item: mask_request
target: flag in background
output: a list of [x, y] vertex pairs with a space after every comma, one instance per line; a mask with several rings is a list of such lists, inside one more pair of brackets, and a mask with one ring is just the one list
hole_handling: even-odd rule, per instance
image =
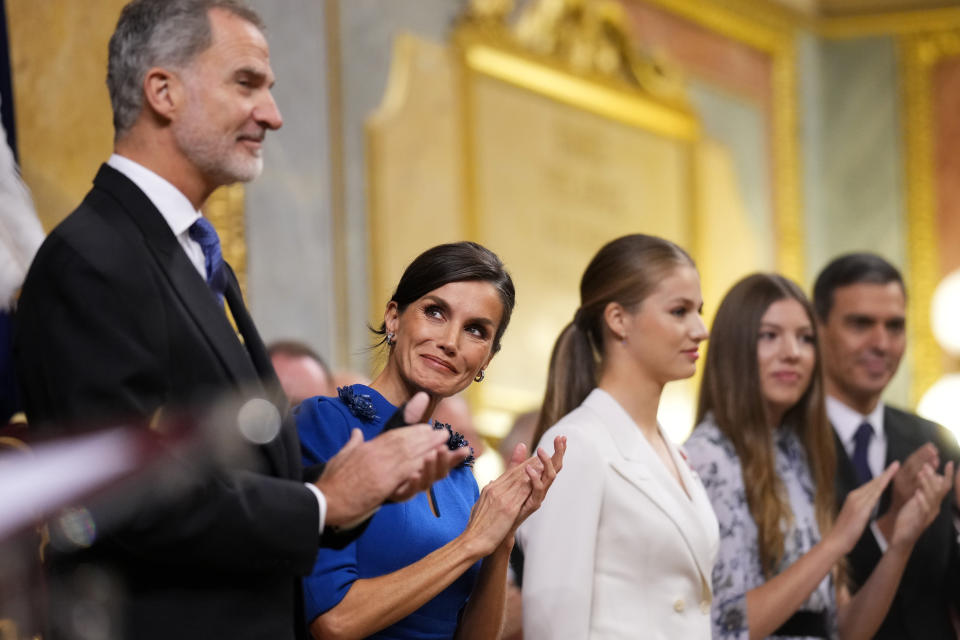
[[0, 0], [0, 99], [0, 123], [7, 134], [7, 143], [16, 159], [17, 156], [17, 147], [14, 122], [10, 56], [7, 24], [5, 5], [5, 0]]
[[7, 21], [4, 0], [0, 0], [0, 121], [3, 125], [0, 129], [0, 427], [15, 413], [20, 410], [16, 387], [11, 345], [13, 316], [16, 296], [22, 284], [31, 260], [43, 238], [43, 231], [35, 211], [29, 192], [21, 179], [15, 156], [16, 142]]

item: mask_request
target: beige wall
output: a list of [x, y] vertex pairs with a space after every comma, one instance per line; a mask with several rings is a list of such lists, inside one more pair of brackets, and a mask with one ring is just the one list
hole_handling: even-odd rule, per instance
[[23, 175], [32, 192], [41, 219], [47, 231], [75, 207], [88, 189], [98, 166], [110, 153], [113, 133], [105, 78], [107, 43], [125, 0], [98, 0], [94, 2], [77, 2], [73, 0], [6, 0], [13, 72], [17, 130]]

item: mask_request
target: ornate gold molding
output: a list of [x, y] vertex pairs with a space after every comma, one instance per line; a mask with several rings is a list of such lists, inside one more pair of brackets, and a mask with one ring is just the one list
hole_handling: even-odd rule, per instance
[[756, 17], [748, 17], [745, 3], [741, 1], [734, 3], [740, 8], [736, 11], [729, 6], [711, 2], [689, 2], [685, 0], [646, 0], [652, 4], [721, 35], [766, 53], [772, 61], [772, 130], [771, 139], [774, 163], [773, 172], [776, 197], [774, 205], [777, 243], [777, 269], [789, 277], [802, 282], [805, 277], [805, 238], [802, 212], [800, 146], [797, 130], [798, 114], [796, 34], [794, 28], [781, 11], [771, 11], [768, 3], [756, 3]]
[[912, 347], [910, 402], [914, 407], [923, 394], [943, 373], [943, 354], [933, 335], [930, 320], [930, 307], [933, 294], [941, 276], [938, 250], [936, 181], [934, 161], [935, 145], [932, 74], [935, 65], [945, 58], [960, 56], [960, 27], [952, 30], [901, 37], [898, 43], [904, 114], [902, 127], [906, 147], [905, 168], [907, 209], [906, 221], [909, 294], [908, 301], [908, 342]]
[[[581, 120], [581, 126], [563, 129], [555, 122], [551, 134], [584, 134], [579, 140], [594, 140], [591, 136], [633, 136], [671, 148], [670, 162], [679, 157], [676, 173], [664, 173], [677, 181], [694, 184], [693, 148], [700, 137], [699, 119], [687, 100], [685, 84], [680, 74], [638, 49], [627, 30], [628, 20], [622, 4], [605, 0], [532, 0], [514, 19], [514, 3], [509, 0], [472, 0], [468, 11], [457, 25], [452, 38], [460, 64], [458, 97], [462, 146], [462, 197], [466, 236], [484, 242], [497, 242], [493, 232], [484, 224], [499, 209], [489, 203], [496, 184], [483, 132], [490, 133], [484, 126], [504, 126], [488, 111], [494, 96], [523, 96], [524, 101], [541, 107], [541, 114], [568, 114], [556, 121]], [[502, 382], [496, 375], [488, 382], [469, 390], [472, 406], [482, 408], [476, 419], [482, 431], [505, 431], [514, 416], [539, 402], [542, 391]], [[668, 217], [695, 235], [695, 199], [678, 198]], [[522, 252], [516, 244], [504, 243], [501, 257], [513, 255], [514, 265], [535, 266], [516, 257]], [[565, 228], [561, 206], [543, 217], [558, 221], [557, 228]], [[541, 326], [527, 334], [556, 335], [551, 323], [548, 330]], [[531, 348], [542, 350], [544, 367], [549, 354], [549, 343]], [[523, 320], [516, 316], [511, 331], [521, 330]], [[575, 173], [583, 168], [576, 161], [570, 164]], [[577, 152], [568, 149], [566, 153], [578, 159]], [[621, 210], [612, 204], [611, 216]], [[678, 187], [678, 191], [688, 195], [688, 188]], [[532, 200], [515, 209], [525, 210]], [[499, 208], [503, 212], [515, 210], [508, 206]], [[565, 174], [545, 172], [546, 177]], [[589, 252], [596, 250], [590, 238]], [[569, 243], [576, 248], [577, 237]]]
[[347, 252], [349, 231], [347, 222], [344, 124], [342, 64], [342, 46], [340, 28], [341, 5], [340, 0], [324, 0], [324, 34], [327, 82], [326, 91], [329, 120], [327, 131], [330, 163], [330, 193], [333, 266], [333, 283], [335, 307], [335, 337], [332, 358], [336, 366], [352, 366], [350, 351], [350, 318], [349, 265]]
[[642, 127], [671, 137], [693, 140], [699, 136], [699, 124], [686, 99], [683, 81], [679, 74], [635, 49], [626, 27], [627, 20], [621, 5], [611, 0], [543, 0], [529, 4], [513, 25], [506, 21], [513, 9], [513, 0], [473, 0], [453, 35], [461, 50], [467, 70], [480, 73], [536, 92], [553, 99], [629, 125]]
[[912, 11], [887, 12], [868, 15], [819, 18], [815, 24], [815, 32], [822, 37], [839, 39], [865, 37], [881, 35], [906, 35], [939, 30], [960, 28], [960, 8], [947, 8]]
[[868, 37], [882, 35], [905, 35], [960, 27], [960, 8], [954, 7], [901, 10], [888, 10], [846, 15], [810, 15], [791, 10], [772, 0], [709, 0], [706, 4], [720, 5], [729, 11], [743, 15], [772, 27], [799, 29], [810, 31], [821, 37], [838, 39]]
[[883, 35], [907, 35], [930, 31], [960, 28], [960, 7], [933, 8], [910, 10], [880, 11], [850, 15], [811, 15], [792, 10], [773, 0], [704, 0], [696, 3], [680, 1], [676, 4], [686, 4], [694, 12], [718, 13], [712, 19], [719, 22], [737, 22], [724, 16], [736, 16], [771, 29], [803, 29], [821, 37], [837, 39], [856, 38]]
[[648, 95], [625, 92], [594, 79], [574, 76], [564, 70], [493, 47], [478, 43], [468, 46], [465, 51], [465, 61], [469, 69], [539, 93], [553, 99], [616, 121], [658, 132], [666, 136], [692, 140], [698, 137], [699, 125], [693, 113], [686, 108], [664, 102]]

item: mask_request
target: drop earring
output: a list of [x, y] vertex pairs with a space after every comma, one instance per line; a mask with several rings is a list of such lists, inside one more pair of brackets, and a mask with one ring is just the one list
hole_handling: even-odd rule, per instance
[[475, 375], [474, 381], [478, 383], [482, 382], [484, 380], [485, 374], [484, 370], [481, 369], [476, 376]]
[[392, 346], [395, 342], [395, 334], [392, 332], [388, 332], [386, 335], [386, 342], [388, 346]]

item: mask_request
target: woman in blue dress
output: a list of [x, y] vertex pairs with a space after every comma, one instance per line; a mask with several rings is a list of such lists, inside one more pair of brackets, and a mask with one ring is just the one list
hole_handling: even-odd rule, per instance
[[720, 547], [712, 577], [714, 596], [711, 614], [713, 638], [727, 640], [766, 638], [871, 638], [885, 616], [917, 537], [935, 516], [950, 483], [928, 465], [919, 473], [921, 487], [897, 518], [885, 555], [867, 581], [851, 597], [843, 581], [843, 559], [863, 533], [880, 495], [898, 467], [894, 462], [885, 472], [851, 493], [835, 517], [834, 473], [836, 468], [833, 431], [826, 418], [815, 321], [811, 305], [797, 285], [780, 275], [754, 274], [740, 281], [725, 296], [714, 320], [697, 413], [699, 423], [684, 447], [690, 464], [699, 473], [720, 523]]
[[[467, 462], [409, 501], [381, 506], [361, 536], [342, 550], [320, 549], [312, 574], [304, 580], [305, 617], [314, 638], [388, 638], [392, 639], [497, 638], [503, 615], [507, 566], [516, 528], [540, 503], [560, 466], [565, 443], [558, 440], [553, 459], [541, 450], [527, 460], [522, 446], [515, 452], [509, 470], [480, 492]], [[515, 302], [513, 282], [496, 255], [476, 243], [463, 242], [436, 246], [420, 255], [406, 269], [387, 307], [379, 331], [388, 353], [384, 369], [369, 386], [355, 385], [339, 389], [337, 398], [312, 398], [295, 409], [305, 467], [327, 460], [347, 443], [356, 428], [366, 440], [379, 434], [396, 409], [422, 390], [430, 396], [425, 421], [442, 398], [454, 395], [473, 382], [482, 382], [486, 367], [499, 348]], [[469, 446], [449, 425], [434, 425], [450, 432], [449, 447]]]

